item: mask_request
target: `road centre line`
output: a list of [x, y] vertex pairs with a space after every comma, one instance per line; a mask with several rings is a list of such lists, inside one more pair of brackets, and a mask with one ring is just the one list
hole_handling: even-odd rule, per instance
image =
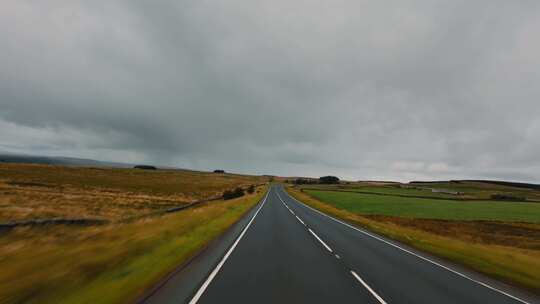
[[[449, 267], [441, 264], [421, 255], [399, 246], [381, 238], [373, 234], [366, 231], [360, 229], [317, 210], [298, 200], [292, 196], [285, 192], [288, 196], [301, 205], [310, 209], [321, 215], [341, 224], [359, 232], [375, 239], [393, 247], [416, 257], [446, 270], [464, 278], [508, 297], [519, 302], [526, 304], [532, 304], [497, 288], [491, 286], [486, 283], [482, 282]], [[281, 198], [277, 192], [279, 198]]]
[[382, 304], [387, 304], [369, 285], [362, 280], [362, 279], [355, 271], [351, 270], [350, 272], [366, 289]]
[[309, 232], [330, 252], [333, 252], [331, 248], [314, 232], [309, 228], [308, 227]]
[[[381, 304], [387, 304], [373, 289], [358, 276], [355, 271], [350, 270], [351, 274], [373, 295]], [[312, 229], [308, 228], [308, 231], [326, 248], [329, 252], [333, 253], [333, 250], [315, 233]], [[278, 197], [287, 208], [294, 214], [290, 208], [288, 206], [283, 200], [277, 191], [276, 193]], [[306, 224], [299, 218], [299, 217], [295, 215], [298, 220], [304, 225]], [[337, 254], [333, 255], [338, 259], [342, 258]]]

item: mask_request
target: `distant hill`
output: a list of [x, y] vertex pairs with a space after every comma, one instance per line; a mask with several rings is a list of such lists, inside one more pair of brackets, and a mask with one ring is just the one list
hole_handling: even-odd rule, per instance
[[410, 184], [428, 184], [451, 183], [472, 182], [492, 184], [496, 185], [512, 187], [521, 188], [540, 190], [540, 184], [525, 183], [519, 182], [504, 181], [492, 180], [452, 180], [448, 181], [411, 181]]
[[540, 190], [540, 184], [525, 183], [519, 182], [500, 181], [488, 180], [465, 180], [463, 181], [472, 182], [480, 182], [498, 185], [514, 187], [521, 188], [533, 189]]
[[0, 152], [0, 163], [28, 163], [41, 164], [60, 165], [83, 166], [104, 166], [108, 167], [129, 168], [133, 167], [133, 164], [120, 163], [116, 162], [111, 162], [101, 161], [89, 159], [68, 157], [54, 156], [39, 156], [19, 154], [8, 153], [4, 153]]

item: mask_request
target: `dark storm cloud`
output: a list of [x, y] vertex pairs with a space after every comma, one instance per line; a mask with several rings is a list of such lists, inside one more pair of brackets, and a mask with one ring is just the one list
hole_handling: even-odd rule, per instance
[[0, 11], [0, 150], [45, 154], [60, 154], [120, 161], [144, 162], [198, 168], [223, 168], [247, 172], [304, 175], [334, 174], [351, 178], [421, 179], [426, 178], [500, 178], [533, 181], [540, 180], [540, 85], [540, 6], [534, 1], [275, 1], [264, 3], [243, 0], [235, 1], [89, 1], [7, 1]]

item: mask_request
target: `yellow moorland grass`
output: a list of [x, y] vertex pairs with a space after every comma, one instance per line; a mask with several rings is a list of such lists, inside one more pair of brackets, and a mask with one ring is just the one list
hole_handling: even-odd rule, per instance
[[0, 222], [19, 221], [48, 218], [85, 218], [116, 221], [183, 205], [195, 201], [219, 196], [224, 190], [240, 186], [245, 187], [252, 184], [260, 184], [266, 181], [266, 177], [229, 174], [220, 174], [183, 170], [151, 170], [60, 166], [29, 164], [0, 164]]
[[398, 225], [394, 223], [377, 221], [345, 210], [340, 209], [320, 201], [294, 188], [288, 187], [287, 191], [297, 199], [325, 213], [355, 225], [363, 227], [380, 234], [412, 246], [419, 249], [464, 265], [507, 282], [522, 286], [536, 293], [540, 293], [540, 250], [533, 250], [490, 244], [466, 242], [458, 239]]
[[63, 226], [28, 228], [18, 228], [0, 237], [0, 303], [123, 303], [135, 301], [143, 292], [176, 267], [188, 259], [239, 219], [265, 195], [265, 187], [259, 187], [255, 193], [234, 200], [209, 202], [180, 212], [124, 224], [114, 224], [82, 228]]

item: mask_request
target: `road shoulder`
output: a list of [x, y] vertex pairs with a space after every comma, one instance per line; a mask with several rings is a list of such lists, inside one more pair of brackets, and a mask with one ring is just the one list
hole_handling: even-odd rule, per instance
[[267, 192], [261, 199], [234, 224], [230, 227], [221, 235], [211, 241], [196, 254], [188, 260], [180, 265], [148, 291], [136, 302], [138, 303], [187, 303], [195, 293], [199, 287], [219, 262], [223, 256], [230, 247], [264, 201], [266, 195], [270, 189], [268, 186]]

